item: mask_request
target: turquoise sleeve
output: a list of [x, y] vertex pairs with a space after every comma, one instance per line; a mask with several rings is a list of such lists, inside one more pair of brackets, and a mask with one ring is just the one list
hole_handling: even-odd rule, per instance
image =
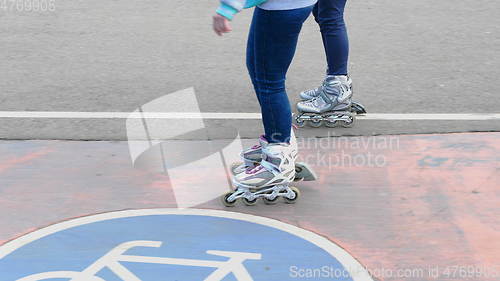
[[261, 4], [268, 1], [269, 0], [248, 0], [246, 3], [245, 8], [249, 8], [260, 5]]
[[231, 20], [235, 17], [233, 16], [238, 13], [238, 10], [229, 5], [225, 3], [221, 3], [219, 7], [216, 11], [219, 14], [225, 17], [230, 20]]
[[[239, 11], [240, 10], [222, 1], [219, 7], [216, 11], [219, 14], [227, 18], [227, 19], [232, 20], [234, 17]], [[244, 8], [250, 8], [261, 4], [268, 1], [269, 0], [246, 0]]]

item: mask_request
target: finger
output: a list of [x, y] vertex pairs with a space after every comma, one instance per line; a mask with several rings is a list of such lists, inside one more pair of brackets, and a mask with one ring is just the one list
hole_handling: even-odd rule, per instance
[[222, 36], [222, 33], [221, 28], [219, 23], [217, 23], [214, 27], [214, 29], [217, 35]]
[[215, 17], [213, 17], [212, 26], [213, 31], [216, 33], [217, 33], [217, 28], [216, 27], [217, 21], [216, 23]]
[[233, 30], [232, 29], [230, 25], [229, 21], [225, 20], [227, 21], [224, 21], [223, 26], [224, 24], [224, 30], [225, 32], [229, 32]]
[[218, 30], [221, 33], [226, 33], [228, 32], [225, 25], [225, 21], [219, 21]]
[[220, 22], [218, 21], [216, 17], [214, 17], [213, 24], [213, 29], [216, 34], [220, 36], [221, 36], [220, 26]]
[[219, 26], [215, 25], [214, 28], [215, 33], [220, 36], [221, 33], [220, 28]]
[[217, 35], [221, 36], [220, 30], [219, 32], [218, 30], [214, 28], [213, 30]]

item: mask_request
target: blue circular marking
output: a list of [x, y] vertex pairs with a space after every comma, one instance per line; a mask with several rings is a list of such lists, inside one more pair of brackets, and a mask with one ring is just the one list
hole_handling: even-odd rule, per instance
[[[306, 278], [304, 274], [300, 275], [298, 270], [307, 270], [336, 269], [343, 272], [349, 272], [334, 257], [323, 249], [308, 241], [288, 232], [268, 226], [247, 221], [220, 217], [196, 215], [162, 214], [118, 218], [100, 221], [73, 227], [46, 236], [25, 245], [0, 259], [1, 280], [13, 281], [27, 276], [44, 272], [61, 271], [81, 272], [121, 244], [133, 241], [152, 241], [161, 242], [161, 247], [150, 247], [138, 246], [127, 249], [123, 254], [129, 256], [182, 259], [180, 263], [186, 260], [220, 261], [225, 262], [229, 257], [206, 253], [208, 250], [260, 254], [260, 259], [247, 259], [241, 263], [254, 280], [330, 280], [353, 281], [350, 276], [333, 277], [324, 275]], [[204, 280], [218, 268], [212, 267], [122, 261], [118, 263], [143, 281], [172, 280]], [[107, 266], [94, 275], [106, 281], [123, 280]], [[231, 272], [220, 281], [239, 280]], [[68, 280], [71, 278], [53, 278], [44, 280]]]

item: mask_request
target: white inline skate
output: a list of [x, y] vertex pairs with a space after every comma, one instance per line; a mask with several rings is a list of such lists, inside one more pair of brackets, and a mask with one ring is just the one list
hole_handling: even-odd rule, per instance
[[[267, 146], [268, 143], [264, 136], [259, 137], [259, 143], [241, 152], [240, 155], [242, 162], [237, 162], [232, 164], [230, 169], [233, 176], [237, 175], [250, 169], [254, 168], [259, 165], [262, 160], [262, 148]], [[318, 178], [315, 173], [306, 163], [300, 162], [295, 162], [295, 172], [296, 170], [294, 181], [314, 181]], [[292, 128], [290, 139], [290, 144], [293, 150], [297, 153], [297, 142]]]
[[318, 128], [324, 124], [328, 127], [336, 127], [340, 126], [345, 127], [351, 127], [354, 123], [356, 113], [351, 112], [352, 104], [352, 91], [349, 82], [349, 78], [346, 76], [327, 76], [321, 90], [317, 96], [309, 100], [302, 101], [297, 104], [298, 114], [295, 118], [296, 123], [300, 128], [308, 124], [312, 127]]
[[[318, 87], [314, 89], [304, 91], [299, 94], [300, 99], [304, 101], [309, 100], [310, 100], [316, 97], [324, 90], [325, 86], [327, 86], [327, 82], [331, 76], [327, 75], [323, 81], [321, 86]], [[364, 114], [368, 113], [367, 112], [364, 106], [358, 102], [352, 101], [351, 108], [351, 112], [353, 112], [359, 115]], [[348, 76], [344, 76], [347, 77], [346, 85], [350, 88], [351, 92], [353, 92], [352, 79]]]
[[222, 196], [222, 202], [225, 206], [230, 207], [234, 206], [240, 198], [247, 205], [251, 206], [256, 204], [259, 198], [262, 198], [266, 204], [275, 204], [280, 197], [284, 198], [285, 202], [294, 204], [300, 195], [300, 191], [296, 188], [289, 185], [294, 181], [295, 175], [295, 160], [297, 156], [297, 150], [292, 145], [285, 143], [273, 143], [267, 144], [262, 148], [262, 158], [261, 162], [252, 168], [245, 171], [234, 176], [233, 183], [236, 188], [234, 191], [229, 192]]

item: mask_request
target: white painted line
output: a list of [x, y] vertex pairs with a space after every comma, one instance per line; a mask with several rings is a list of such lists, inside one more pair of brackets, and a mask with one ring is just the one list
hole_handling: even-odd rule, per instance
[[0, 111], [0, 118], [54, 118], [77, 119], [155, 119], [261, 119], [261, 113], [207, 113], [185, 112], [107, 112], [60, 112], [38, 111]]
[[452, 114], [439, 114], [441, 113], [433, 114], [414, 114], [410, 113], [402, 114], [396, 114], [374, 113], [367, 113], [369, 114], [357, 116], [358, 119], [367, 120], [453, 120], [460, 121], [458, 120], [470, 121], [493, 120], [500, 120], [500, 113], [484, 113], [478, 114], [474, 113]]
[[[203, 113], [189, 112], [96, 112], [62, 112], [40, 111], [0, 111], [0, 118], [30, 118], [41, 119], [45, 118], [68, 119], [157, 119], [209, 119], [240, 120], [249, 119], [256, 120], [261, 119], [261, 113], [231, 113], [207, 112]], [[403, 113], [399, 114], [383, 113], [368, 113], [368, 114], [356, 116], [361, 120], [436, 120], [467, 121], [500, 120], [500, 113], [465, 113], [459, 114], [437, 113], [428, 114], [420, 113]]]
[[7, 243], [0, 247], [0, 260], [16, 250], [30, 243], [55, 233], [78, 226], [120, 218], [160, 215], [190, 215], [207, 216], [232, 219], [250, 222], [270, 227], [287, 232], [303, 239], [315, 245], [324, 250], [337, 259], [344, 267], [351, 276], [353, 281], [373, 281], [373, 279], [365, 268], [352, 256], [344, 249], [324, 237], [304, 229], [272, 219], [247, 214], [217, 210], [189, 209], [142, 209], [140, 210], [129, 210], [105, 213], [84, 217], [74, 219], [49, 226], [35, 231], [20, 237]]

